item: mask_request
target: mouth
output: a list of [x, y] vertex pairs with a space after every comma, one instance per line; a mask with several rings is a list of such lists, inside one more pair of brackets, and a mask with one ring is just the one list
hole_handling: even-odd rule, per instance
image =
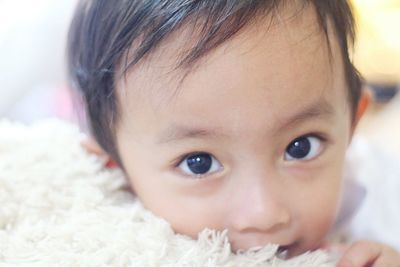
[[291, 244], [285, 245], [283, 245], [279, 246], [277, 253], [278, 257], [284, 259], [286, 259], [293, 256], [292, 254], [293, 254], [294, 247], [296, 246], [296, 242]]

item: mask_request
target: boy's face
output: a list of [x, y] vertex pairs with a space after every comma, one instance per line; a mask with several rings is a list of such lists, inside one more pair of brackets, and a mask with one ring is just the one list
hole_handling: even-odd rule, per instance
[[182, 84], [178, 93], [174, 92], [180, 81], [179, 71], [171, 72], [177, 56], [176, 52], [185, 40], [172, 37], [162, 47], [129, 73], [127, 79], [117, 83], [121, 113], [116, 133], [119, 152], [134, 191], [147, 208], [168, 221], [177, 232], [195, 237], [204, 228], [227, 229], [233, 250], [276, 243], [288, 249], [291, 256], [316, 248], [323, 239], [335, 218], [340, 189], [345, 150], [351, 135], [351, 116], [339, 47], [330, 28], [332, 58], [330, 58], [325, 36], [319, 29], [313, 9], [309, 7], [296, 16], [282, 13], [283, 22], [273, 23], [267, 32], [268, 21], [259, 21], [203, 58], [196, 69], [190, 72]]

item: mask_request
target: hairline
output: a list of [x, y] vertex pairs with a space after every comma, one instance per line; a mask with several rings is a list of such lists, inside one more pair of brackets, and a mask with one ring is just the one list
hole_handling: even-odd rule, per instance
[[[233, 32], [216, 32], [217, 41], [198, 39], [206, 49], [193, 51], [195, 56], [187, 62], [192, 64], [183, 64], [186, 73], [190, 73], [196, 66], [196, 62], [223, 43], [234, 37], [243, 28], [249, 26], [253, 22], [254, 14], [262, 15], [273, 14], [277, 7], [285, 7], [287, 0], [275, 0], [263, 2], [231, 2], [234, 4], [228, 6], [235, 9], [225, 13], [220, 10], [207, 9], [219, 6], [220, 2], [211, 2], [204, 6], [195, 1], [192, 9], [185, 9], [184, 2], [164, 1], [169, 5], [173, 5], [182, 17], [176, 18], [178, 24], [169, 25], [163, 33], [159, 34], [159, 29], [153, 25], [166, 26], [157, 20], [149, 24], [145, 17], [135, 18], [130, 14], [138, 14], [134, 2], [129, 2], [129, 8], [118, 13], [109, 11], [116, 5], [106, 0], [99, 0], [99, 2], [83, 1], [78, 7], [71, 28], [68, 48], [70, 52], [69, 65], [73, 80], [84, 93], [86, 108], [92, 131], [104, 149], [118, 159], [118, 152], [115, 145], [115, 125], [119, 118], [119, 109], [115, 89], [118, 68], [123, 61], [126, 51], [130, 50], [135, 40], [140, 39], [138, 32], [144, 33], [147, 45], [140, 44], [138, 54], [132, 58], [125, 58], [129, 60], [129, 64], [122, 73], [124, 77], [131, 67], [148, 56], [164, 41], [173, 33], [179, 30], [186, 23], [208, 15], [209, 11], [214, 16], [224, 14], [233, 20], [227, 22], [228, 28]], [[309, 4], [315, 7], [319, 26], [324, 32], [330, 46], [329, 37], [327, 33], [327, 21], [331, 19], [335, 32], [335, 36], [339, 41], [341, 56], [344, 60], [343, 65], [349, 99], [354, 115], [355, 103], [359, 96], [358, 90], [359, 80], [358, 74], [348, 59], [348, 45], [354, 43], [354, 24], [350, 4], [347, 0], [329, 1], [298, 0], [297, 3]], [[153, 16], [164, 10], [157, 5], [157, 1], [144, 3], [140, 8], [147, 8], [142, 10]], [[107, 27], [101, 31], [113, 33], [111, 43], [100, 38], [105, 38], [100, 31], [94, 31], [95, 27]], [[97, 19], [112, 13], [117, 20], [111, 24]], [[139, 21], [138, 28], [131, 28], [133, 24], [125, 23], [127, 18]], [[92, 45], [96, 46], [97, 50], [80, 49], [79, 46], [88, 47]], [[208, 28], [203, 25], [207, 35], [212, 28]], [[168, 22], [165, 17], [161, 17], [161, 22]], [[86, 14], [90, 9], [91, 15]], [[171, 13], [171, 8], [166, 10]]]

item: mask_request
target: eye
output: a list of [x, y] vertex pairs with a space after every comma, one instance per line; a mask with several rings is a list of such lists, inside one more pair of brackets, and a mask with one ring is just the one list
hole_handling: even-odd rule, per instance
[[291, 161], [298, 160], [303, 161], [312, 159], [316, 157], [321, 153], [322, 147], [322, 142], [321, 138], [314, 136], [303, 136], [298, 138], [297, 138], [288, 145], [285, 152], [285, 157], [284, 155], [285, 160]]
[[213, 173], [218, 171], [222, 169], [222, 165], [211, 155], [207, 153], [196, 153], [185, 157], [178, 165], [182, 172], [188, 175], [195, 176], [201, 176]]

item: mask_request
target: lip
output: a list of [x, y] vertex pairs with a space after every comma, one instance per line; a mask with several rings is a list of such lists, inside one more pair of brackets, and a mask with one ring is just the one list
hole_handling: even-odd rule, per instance
[[278, 252], [278, 255], [283, 258], [286, 259], [294, 256], [294, 252], [296, 245], [297, 247], [297, 242], [292, 243], [287, 245], [280, 245], [277, 252]]

